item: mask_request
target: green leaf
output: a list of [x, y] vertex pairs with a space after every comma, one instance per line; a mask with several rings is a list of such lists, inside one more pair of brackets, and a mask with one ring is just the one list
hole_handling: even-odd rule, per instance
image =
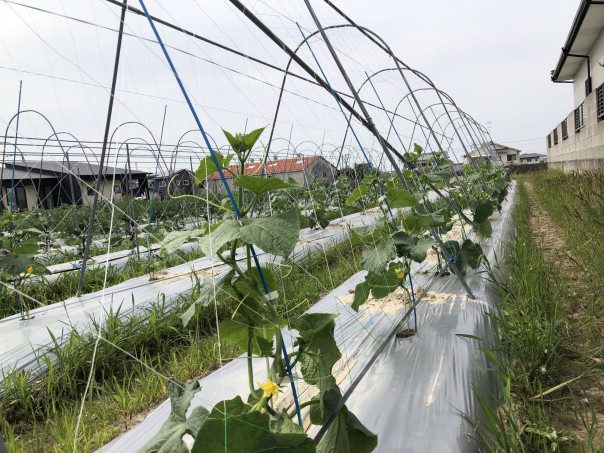
[[483, 251], [480, 245], [475, 243], [468, 239], [463, 242], [458, 254], [458, 261], [464, 269], [465, 274], [465, 268], [469, 265], [472, 269], [476, 269], [479, 267], [481, 260], [484, 255]]
[[194, 237], [201, 237], [206, 233], [206, 229], [192, 229], [194, 230], [182, 231], [173, 231], [167, 234], [164, 238], [161, 245], [160, 251], [160, 255], [163, 255], [165, 253], [172, 253], [179, 249], [178, 248], [190, 239]]
[[353, 240], [353, 246], [357, 243], [362, 243], [368, 240], [373, 243], [380, 239], [385, 231], [388, 231], [386, 227], [388, 223], [384, 217], [380, 217], [377, 221], [367, 226], [359, 227], [350, 230], [351, 236], [351, 240]]
[[356, 312], [358, 312], [359, 307], [366, 302], [370, 294], [370, 289], [369, 285], [365, 282], [360, 282], [355, 288], [354, 299], [351, 308]]
[[[192, 453], [223, 453], [227, 451], [231, 453], [311, 453], [316, 451], [313, 440], [308, 437], [303, 433], [292, 433], [276, 432], [271, 430], [269, 413], [261, 414], [258, 410], [233, 416], [227, 412], [226, 414], [208, 418], [199, 431], [192, 449]], [[223, 411], [223, 403], [218, 403], [215, 407], [218, 411]]]
[[[277, 291], [277, 280], [275, 275], [273, 271], [266, 267], [261, 267], [262, 272], [262, 276], [263, 276], [269, 291], [269, 292]], [[244, 274], [252, 279], [256, 282], [258, 286], [261, 290], [260, 294], [267, 294], [261, 280], [260, 274], [257, 268], [253, 266], [253, 268], [245, 270]], [[254, 289], [248, 286], [249, 289], [245, 288], [249, 291]], [[240, 287], [240, 289], [244, 289], [244, 287]]]
[[235, 178], [234, 183], [235, 186], [241, 187], [252, 192], [256, 195], [279, 189], [294, 188], [303, 188], [298, 184], [291, 184], [279, 178], [275, 177], [266, 178], [248, 175], [240, 175]]
[[26, 255], [34, 255], [39, 251], [39, 246], [36, 239], [32, 239], [18, 244], [13, 250], [15, 254]]
[[377, 244], [370, 246], [364, 246], [362, 250], [362, 259], [361, 264], [363, 269], [374, 272], [381, 272], [385, 270], [390, 261], [396, 258], [396, 250], [393, 242], [389, 237], [387, 240], [379, 242]]
[[207, 419], [208, 415], [208, 411], [202, 407], [196, 407], [187, 420], [186, 413], [195, 394], [199, 391], [200, 387], [199, 382], [195, 381], [190, 384], [186, 384], [173, 380], [169, 380], [168, 385], [170, 395], [171, 411], [170, 415], [157, 434], [146, 443], [142, 448], [137, 451], [140, 453], [187, 453], [188, 449], [186, 445], [182, 440], [183, 434], [189, 434], [194, 437]]
[[399, 280], [395, 272], [389, 271], [381, 273], [374, 273], [370, 272], [366, 277], [366, 281], [370, 288], [372, 296], [377, 299], [380, 299], [385, 297], [396, 290], [398, 286]]
[[341, 399], [341, 392], [338, 386], [334, 386], [322, 390], [319, 394], [311, 399], [318, 402], [318, 404], [311, 404], [309, 414], [311, 423], [317, 425], [322, 425], [326, 423], [328, 419], [335, 410]]
[[223, 129], [223, 133], [224, 133], [229, 143], [234, 151], [238, 153], [243, 153], [251, 150], [267, 126], [254, 130], [247, 134], [243, 134], [237, 133], [234, 136], [228, 132]]
[[317, 453], [335, 453], [339, 452], [362, 453], [368, 453], [372, 451], [377, 447], [378, 441], [377, 436], [364, 427], [358, 419], [344, 406], [317, 446]]
[[355, 188], [350, 194], [347, 199], [346, 203], [347, 207], [351, 205], [360, 198], [366, 195], [369, 189], [368, 187], [364, 185], [360, 185]]
[[446, 169], [454, 166], [455, 165], [454, 162], [449, 159], [445, 158], [439, 162], [439, 168], [442, 169]]
[[[212, 156], [206, 156], [200, 163], [197, 170], [195, 172], [195, 180], [197, 186], [209, 177], [208, 176], [218, 171], [218, 170]], [[215, 152], [216, 158], [221, 168], [226, 168], [229, 166], [230, 162], [234, 155], [227, 155], [225, 158], [221, 153]]]
[[256, 245], [265, 252], [275, 255], [286, 257], [292, 253], [299, 239], [300, 221], [297, 208], [293, 208], [283, 213], [267, 218], [256, 218], [246, 220], [246, 224], [240, 229], [240, 239], [247, 243]]
[[230, 272], [223, 277], [217, 280], [208, 278], [209, 279], [204, 279], [200, 282], [199, 291], [199, 295], [196, 301], [192, 304], [189, 307], [181, 316], [183, 327], [186, 327], [194, 315], [198, 306], [207, 306], [216, 300], [216, 298], [220, 293], [225, 282], [229, 281], [233, 274]]
[[230, 416], [239, 416], [246, 413], [250, 412], [253, 407], [249, 404], [245, 403], [239, 395], [234, 398], [230, 400], [225, 400], [215, 405], [211, 411], [209, 416], [212, 418], [223, 419], [225, 415], [223, 414], [227, 414]]
[[0, 256], [0, 270], [3, 271], [12, 276], [16, 276], [22, 273], [26, 273], [28, 268], [33, 266], [35, 263], [35, 257], [32, 255], [17, 255], [13, 253], [8, 253]]
[[472, 227], [474, 231], [480, 240], [485, 240], [491, 236], [492, 232], [492, 227], [488, 218], [480, 222], [475, 222], [477, 221], [472, 222]]
[[443, 181], [443, 177], [438, 174], [422, 174], [421, 177], [421, 181], [424, 183], [437, 183]]
[[436, 241], [430, 238], [426, 238], [415, 236], [410, 236], [403, 232], [399, 232], [393, 233], [392, 238], [399, 256], [405, 256], [419, 263], [423, 262], [425, 260], [427, 252], [432, 246], [436, 244]]
[[[250, 331], [248, 325], [244, 321], [243, 317], [236, 316], [234, 319], [228, 318], [224, 320], [220, 323], [219, 330], [221, 338], [238, 346], [243, 350], [247, 350]], [[266, 321], [265, 326], [267, 331], [267, 338], [265, 339], [263, 335], [263, 326], [259, 325], [254, 325], [251, 332], [252, 337], [253, 353], [260, 356], [269, 356], [273, 348], [273, 338], [275, 334], [275, 328]]]
[[280, 418], [277, 420], [271, 420], [270, 424], [272, 431], [280, 433], [297, 433], [304, 434], [304, 428], [295, 423], [290, 420], [286, 413], [282, 413]]
[[426, 258], [427, 253], [429, 249], [437, 243], [434, 239], [430, 238], [420, 238], [415, 245], [411, 247], [410, 254], [410, 258], [414, 261], [419, 263], [423, 262]]
[[238, 220], [226, 220], [219, 225], [214, 232], [207, 235], [199, 242], [200, 247], [205, 256], [210, 258], [214, 256], [224, 245], [233, 240], [240, 238], [242, 228], [240, 226]]
[[440, 210], [435, 212], [423, 215], [418, 215], [418, 224], [420, 227], [435, 226], [433, 227], [440, 226], [444, 226], [450, 219], [448, 215], [442, 210]]
[[417, 205], [417, 200], [415, 196], [407, 190], [403, 189], [391, 188], [389, 190], [386, 198], [390, 207], [393, 208], [397, 208], [412, 207]]
[[332, 372], [333, 365], [340, 359], [341, 355], [334, 338], [335, 320], [336, 314], [312, 313], [303, 315], [290, 321], [291, 327], [301, 333], [297, 340], [299, 348], [301, 371], [306, 382], [311, 385], [315, 385], [322, 389], [333, 388], [336, 384]]
[[473, 212], [473, 221], [478, 223], [482, 223], [483, 221], [488, 219], [493, 213], [493, 206], [490, 201], [481, 201], [474, 207]]
[[378, 441], [378, 437], [364, 426], [352, 412], [348, 411], [348, 419], [347, 421], [348, 435], [350, 442], [351, 449], [350, 450], [351, 453], [367, 453], [372, 451], [377, 447]]

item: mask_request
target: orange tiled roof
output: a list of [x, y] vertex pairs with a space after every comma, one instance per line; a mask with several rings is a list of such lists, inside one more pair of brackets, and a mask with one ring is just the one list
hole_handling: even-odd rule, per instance
[[[302, 158], [285, 159], [273, 161], [269, 161], [264, 164], [264, 170], [260, 169], [261, 163], [250, 163], [245, 165], [244, 170], [244, 174], [251, 175], [251, 174], [260, 175], [275, 174], [287, 172], [301, 171], [319, 158], [319, 156], [306, 156]], [[228, 168], [236, 174], [239, 174], [240, 169], [238, 165], [232, 165]], [[220, 173], [216, 172], [208, 176], [208, 179], [220, 179]], [[225, 177], [232, 177], [229, 173], [225, 172]]]

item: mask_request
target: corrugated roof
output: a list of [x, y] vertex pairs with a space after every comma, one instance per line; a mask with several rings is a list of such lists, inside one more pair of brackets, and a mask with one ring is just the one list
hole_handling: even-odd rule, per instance
[[520, 159], [529, 158], [541, 157], [545, 157], [545, 154], [535, 153], [525, 153], [527, 154], [522, 154], [520, 155]]
[[[35, 170], [31, 171], [28, 171], [17, 168], [15, 168], [14, 177], [15, 181], [33, 181], [35, 182], [41, 179], [54, 179], [56, 178], [52, 175], [41, 173]], [[13, 175], [12, 166], [8, 167], [5, 167], [2, 176], [2, 182], [12, 181]]]
[[[68, 173], [69, 169], [75, 176], [86, 177], [91, 176], [95, 178], [98, 174], [100, 166], [97, 164], [92, 164], [85, 161], [70, 161], [68, 166], [66, 161], [56, 161], [29, 161], [16, 163], [15, 168], [18, 169], [37, 170], [42, 172], [59, 173]], [[108, 175], [124, 175], [128, 174], [128, 170], [124, 168], [120, 168], [108, 166], [104, 166], [103, 174]], [[133, 170], [130, 172], [134, 175], [143, 175], [147, 172]], [[12, 168], [12, 164], [7, 164], [8, 168]]]
[[[264, 164], [264, 170], [261, 169], [261, 163], [250, 163], [245, 165], [244, 169], [244, 173], [249, 175], [254, 174], [275, 174], [289, 172], [301, 171], [317, 160], [320, 156], [314, 155], [301, 158], [285, 159], [273, 161], [269, 161]], [[238, 175], [240, 170], [238, 165], [232, 165], [228, 168]], [[220, 173], [216, 172], [208, 176], [208, 179], [220, 179]], [[225, 173], [225, 177], [229, 178], [232, 177], [229, 173]]]

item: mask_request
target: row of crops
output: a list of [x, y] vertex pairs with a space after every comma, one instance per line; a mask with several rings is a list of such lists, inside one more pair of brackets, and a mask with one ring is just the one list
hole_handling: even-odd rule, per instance
[[[442, 425], [441, 443], [465, 451], [479, 404], [471, 388], [490, 389], [497, 378], [486, 377], [487, 361], [477, 358], [478, 334], [495, 339], [485, 311], [497, 303], [482, 272], [491, 271], [506, 234], [513, 189], [487, 131], [422, 73], [404, 64], [378, 35], [360, 26], [330, 2], [258, 2], [247, 5], [235, 0], [209, 6], [194, 1], [185, 8], [140, 0], [140, 5], [104, 1], [105, 12], [74, 1], [56, 15], [46, 4], [27, 12], [57, 25], [44, 40], [68, 60], [73, 48], [91, 58], [72, 57], [78, 72], [51, 79], [59, 108], [70, 98], [78, 102], [78, 114], [53, 116], [53, 104], [33, 107], [50, 111], [50, 119], [19, 100], [32, 84], [20, 82], [17, 114], [7, 114], [2, 166], [7, 170], [17, 162], [52, 163], [68, 172], [64, 190], [70, 190], [71, 179], [86, 188], [87, 202], [76, 206], [65, 202], [56, 208], [14, 209], [15, 175], [6, 180], [0, 261], [0, 344], [0, 431], [10, 451], [197, 452], [240, 451], [344, 452], [401, 451], [403, 442], [392, 424], [401, 419], [410, 450], [435, 450], [434, 425]], [[116, 174], [132, 176], [132, 168], [145, 175], [146, 192], [116, 191]], [[105, 84], [78, 81], [82, 73], [104, 79], [94, 61], [113, 61], [113, 78]], [[184, 25], [193, 17], [221, 21], [210, 36]], [[96, 162], [99, 178], [87, 181], [71, 166], [79, 160]], [[175, 188], [179, 167], [191, 172], [192, 189]], [[305, 167], [308, 158], [322, 159], [324, 168], [310, 173]], [[301, 166], [301, 174], [278, 169], [287, 161]], [[53, 39], [76, 26], [78, 38]], [[38, 131], [50, 128], [53, 134], [42, 138]], [[99, 117], [100, 105], [107, 105], [106, 117]], [[104, 140], [76, 140], [88, 134]], [[35, 42], [43, 35], [24, 31]]]
[[[245, 189], [238, 192], [247, 219], [241, 223], [231, 219], [234, 213], [225, 206], [218, 210], [216, 221], [206, 223], [199, 228], [172, 231], [163, 238], [161, 251], [152, 271], [159, 274], [163, 269], [202, 257], [218, 259], [223, 265], [220, 271], [225, 277], [195, 280], [190, 292], [195, 296], [177, 300], [177, 310], [150, 304], [153, 316], [162, 320], [179, 317], [185, 329], [192, 320], [209, 325], [213, 314], [206, 309], [215, 301], [222, 303], [221, 312], [236, 304], [235, 316], [225, 318], [217, 329], [235, 348], [248, 349], [249, 357], [270, 357], [274, 363], [284, 363], [281, 350], [270, 347], [271, 339], [265, 332], [277, 332], [259, 303], [264, 285], [258, 271], [254, 271], [251, 252], [253, 245], [275, 258], [288, 259], [302, 238], [300, 231], [310, 226], [319, 233], [329, 226], [328, 216], [336, 217], [337, 224], [349, 213], [365, 215], [372, 210], [376, 214], [363, 227], [350, 229], [345, 240], [352, 251], [360, 252], [359, 268], [369, 272], [355, 288], [352, 309], [358, 312], [369, 297], [383, 299], [401, 287], [412, 301], [412, 263], [423, 264], [431, 250], [436, 256], [436, 263], [430, 274], [441, 275], [449, 271], [450, 264], [455, 263], [461, 275], [479, 266], [483, 256], [480, 244], [467, 238], [471, 230], [480, 241], [491, 235], [489, 218], [506, 197], [508, 180], [500, 168], [485, 166], [476, 170], [467, 166], [461, 175], [453, 175], [451, 160], [435, 156], [432, 171], [404, 172], [415, 190], [402, 189], [399, 177], [369, 172], [353, 186], [345, 175], [328, 187], [316, 183], [306, 189], [290, 180], [243, 175], [235, 177], [235, 186]], [[36, 234], [32, 230], [28, 236], [15, 240], [14, 259], [28, 260], [25, 264], [33, 269], [9, 276], [12, 281], [19, 279], [21, 300], [33, 299], [40, 285], [45, 285], [44, 264], [37, 257], [20, 253], [18, 247], [35, 242]], [[54, 354], [38, 356], [35, 367], [13, 371], [4, 377], [4, 399], [14, 404], [17, 379], [37, 382], [26, 390], [35, 394], [40, 391], [39, 371], [55, 367], [47, 365], [56, 360]], [[138, 274], [129, 272], [138, 260], [134, 255], [117, 273], [118, 280], [111, 280], [111, 264], [100, 289], [140, 275], [152, 282], [158, 275], [149, 275], [148, 263], [143, 255]], [[277, 291], [277, 274], [283, 276], [282, 265], [267, 265], [259, 267], [271, 294]], [[84, 330], [65, 340], [53, 340], [57, 347], [78, 351], [89, 341]], [[455, 224], [462, 224], [462, 242], [456, 239], [443, 242], [441, 249], [436, 239], [428, 237], [433, 229], [439, 238], [449, 233]], [[244, 165], [246, 149], [233, 142], [234, 154], [219, 157], [226, 167], [235, 156]], [[217, 170], [209, 156], [200, 162], [197, 172], [201, 180]], [[323, 319], [308, 315], [319, 320], [319, 332], [333, 331], [334, 315], [330, 314]], [[268, 380], [278, 387], [287, 376], [286, 369], [273, 370]], [[61, 293], [55, 298], [47, 293], [46, 297], [35, 299], [58, 305], [73, 294]], [[233, 239], [231, 229], [238, 229], [243, 224], [246, 241]], [[68, 278], [77, 278], [77, 272], [59, 278], [54, 284], [64, 288]], [[199, 244], [186, 255], [179, 249], [192, 240]], [[177, 448], [160, 433], [158, 438], [170, 448]], [[178, 393], [185, 384], [175, 382], [172, 391]], [[142, 327], [150, 321], [133, 316]], [[281, 327], [283, 315], [273, 312]], [[429, 192], [423, 189], [428, 183], [435, 189]], [[41, 409], [29, 407], [33, 416]], [[119, 319], [119, 311], [107, 319]], [[313, 374], [326, 372], [312, 367]], [[258, 399], [268, 405], [270, 397]], [[320, 383], [310, 378], [308, 384], [315, 385]], [[329, 392], [340, 392], [330, 384]], [[321, 342], [314, 348], [325, 348]], [[401, 217], [400, 208], [407, 211]], [[422, 153], [418, 147], [416, 157]]]

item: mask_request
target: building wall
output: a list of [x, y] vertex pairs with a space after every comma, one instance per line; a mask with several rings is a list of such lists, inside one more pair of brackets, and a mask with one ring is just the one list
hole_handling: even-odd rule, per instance
[[545, 156], [540, 156], [542, 157], [523, 158], [520, 159], [520, 163], [525, 164], [536, 164], [545, 160]]
[[[116, 177], [114, 184], [112, 178], [106, 181], [102, 181], [101, 184], [100, 191], [103, 197], [99, 197], [100, 204], [107, 203], [111, 200], [114, 185], [119, 186], [121, 191], [123, 191], [121, 180]], [[91, 187], [96, 188], [96, 183], [92, 181], [80, 181], [82, 197], [82, 205], [91, 205], [94, 200], [94, 191], [90, 196], [88, 193], [88, 188]], [[116, 201], [120, 201], [122, 197], [122, 193], [115, 193], [113, 200]]]
[[[584, 126], [579, 132], [575, 132], [574, 110], [567, 116], [568, 132], [568, 138], [563, 140], [561, 123], [556, 126], [558, 137], [558, 144], [554, 145], [553, 130], [549, 135], [552, 146], [547, 148], [547, 160], [549, 168], [560, 169], [566, 171], [604, 168], [604, 121], [597, 121], [596, 94], [595, 89], [584, 101]], [[546, 147], [549, 145], [546, 138]]]
[[[598, 59], [604, 55], [604, 29], [595, 41], [593, 46], [589, 53], [590, 59], [590, 66], [592, 81], [592, 90], [595, 90], [599, 86], [604, 83], [604, 68], [598, 64]], [[585, 82], [587, 78], [587, 58], [580, 66], [579, 69], [573, 78], [574, 108], [576, 108], [582, 103], [585, 98]]]
[[[519, 157], [519, 153], [518, 151], [508, 150], [509, 151], [502, 152], [498, 152], [499, 155], [504, 165], [508, 163], [512, 164], [513, 163], [519, 163], [520, 161]], [[509, 157], [510, 160], [508, 160], [508, 155]]]
[[[27, 210], [31, 210], [37, 207], [37, 199], [36, 188], [32, 185], [24, 185], [25, 191], [27, 207]], [[1, 191], [2, 203], [6, 210], [9, 210], [10, 204], [10, 187], [3, 187]], [[15, 213], [18, 209], [16, 198], [13, 198], [13, 205], [14, 211]]]
[[[510, 163], [519, 163], [519, 151], [515, 150], [508, 149], [507, 148], [505, 152], [498, 148], [497, 153], [503, 164]], [[472, 151], [471, 156], [474, 158], [478, 159], [482, 156], [484, 158], [491, 158], [491, 153], [481, 149], [480, 153], [477, 151]], [[469, 165], [471, 162], [468, 156], [464, 156], [463, 159], [464, 165]], [[513, 160], [508, 162], [507, 158], [508, 154], [513, 156]], [[500, 162], [496, 162], [493, 164], [500, 164]]]

